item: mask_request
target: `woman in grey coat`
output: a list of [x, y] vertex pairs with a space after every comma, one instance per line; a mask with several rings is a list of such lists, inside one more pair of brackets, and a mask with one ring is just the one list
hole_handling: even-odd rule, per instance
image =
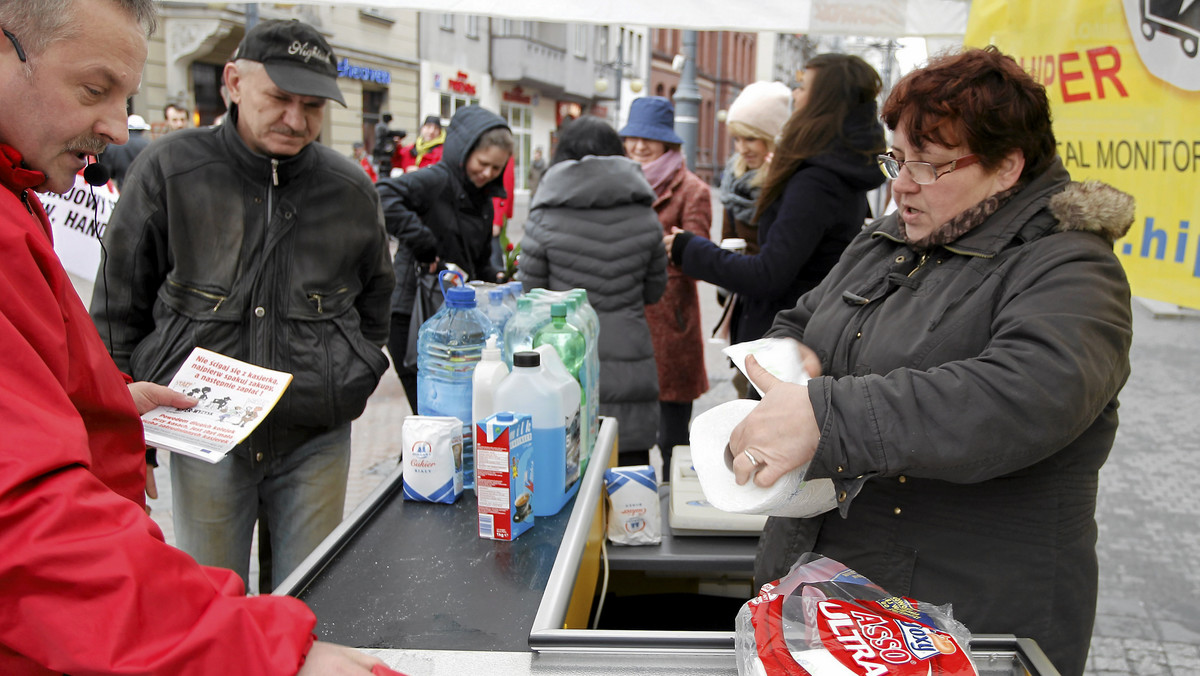
[[562, 133], [550, 167], [541, 180], [521, 242], [520, 275], [525, 289], [546, 288], [553, 290], [586, 289], [589, 302], [599, 316], [600, 414], [617, 418], [621, 452], [626, 455], [621, 464], [645, 463], [645, 451], [655, 444], [658, 426], [658, 381], [654, 350], [643, 306], [658, 300], [666, 289], [667, 264], [660, 223], [651, 205], [656, 198], [639, 165], [624, 156], [623, 144], [615, 131], [600, 118], [584, 117], [573, 121]]

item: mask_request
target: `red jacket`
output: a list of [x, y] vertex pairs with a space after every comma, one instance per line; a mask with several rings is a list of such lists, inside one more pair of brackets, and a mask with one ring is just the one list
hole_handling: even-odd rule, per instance
[[21, 168], [19, 154], [0, 144], [0, 250], [5, 258], [0, 272], [0, 418], [4, 427], [0, 450], [0, 675], [76, 674], [295, 674], [311, 644], [315, 617], [300, 600], [281, 597], [244, 598], [240, 579], [229, 570], [202, 567], [186, 554], [166, 544], [159, 528], [144, 512], [145, 467], [143, 430], [125, 378], [116, 368], [53, 250], [49, 223], [32, 187], [43, 183], [44, 175]]

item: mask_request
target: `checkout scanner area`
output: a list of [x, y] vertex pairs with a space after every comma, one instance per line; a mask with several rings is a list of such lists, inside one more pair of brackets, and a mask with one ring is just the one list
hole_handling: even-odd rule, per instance
[[[661, 487], [662, 543], [655, 546], [606, 545], [604, 472], [616, 459], [618, 421], [603, 417], [593, 452], [577, 496], [554, 517], [538, 517], [533, 528], [511, 542], [479, 538], [475, 494], [468, 490], [452, 505], [404, 501], [400, 466], [272, 593], [305, 600], [319, 618], [315, 632], [323, 640], [364, 648], [410, 676], [475, 673], [528, 674], [737, 675], [733, 626], [738, 607], [758, 592], [751, 585], [756, 544], [764, 517], [725, 514], [704, 505], [686, 447], [676, 447], [670, 485]], [[973, 637], [971, 649], [981, 676], [1057, 675], [1035, 641], [1005, 635]]]

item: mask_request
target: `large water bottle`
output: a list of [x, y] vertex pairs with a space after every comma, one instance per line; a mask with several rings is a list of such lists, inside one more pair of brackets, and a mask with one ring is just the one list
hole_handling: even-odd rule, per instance
[[418, 363], [417, 386], [418, 414], [428, 416], [453, 416], [463, 422], [463, 452], [464, 488], [474, 488], [474, 475], [472, 401], [472, 381], [474, 368], [480, 360], [487, 336], [492, 332], [491, 321], [476, 307], [474, 291], [468, 288], [457, 287], [446, 290], [443, 307], [420, 326], [418, 334]]
[[513, 371], [497, 387], [495, 403], [497, 410], [528, 414], [533, 420], [533, 455], [534, 465], [533, 512], [536, 517], [551, 516], [559, 512], [566, 503], [578, 490], [580, 481], [569, 479], [570, 474], [566, 452], [566, 430], [564, 424], [563, 398], [560, 391], [541, 365], [541, 354], [535, 351], [521, 351], [514, 354]]
[[505, 304], [505, 298], [509, 296], [509, 292], [504, 287], [496, 287], [487, 290], [487, 305], [483, 308], [485, 314], [492, 323], [493, 334], [497, 339], [497, 346], [502, 349], [503, 343], [504, 329], [513, 312]]

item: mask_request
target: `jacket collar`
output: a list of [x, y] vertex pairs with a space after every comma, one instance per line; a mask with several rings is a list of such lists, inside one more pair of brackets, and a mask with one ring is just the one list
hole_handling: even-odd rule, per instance
[[0, 183], [15, 194], [19, 194], [25, 190], [33, 188], [45, 182], [46, 178], [42, 172], [29, 169], [22, 166], [23, 159], [20, 153], [14, 148], [6, 144], [0, 143]]
[[311, 167], [316, 159], [316, 152], [312, 147], [315, 142], [311, 143], [293, 157], [275, 159], [259, 154], [250, 149], [237, 131], [237, 107], [232, 105], [229, 115], [218, 131], [218, 136], [239, 169], [254, 181], [264, 180], [278, 186], [284, 186]]

